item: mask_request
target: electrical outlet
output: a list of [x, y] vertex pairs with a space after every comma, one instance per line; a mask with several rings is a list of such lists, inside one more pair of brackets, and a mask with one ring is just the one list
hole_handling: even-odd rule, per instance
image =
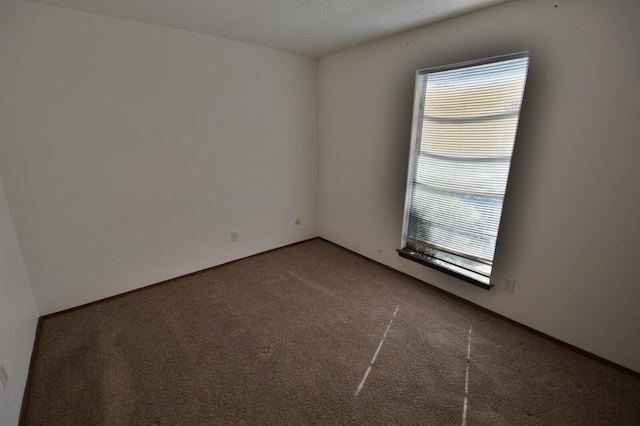
[[231, 240], [232, 242], [236, 242], [238, 239], [238, 237], [237, 232], [231, 232]]
[[3, 365], [1, 363], [0, 365], [0, 380], [2, 384], [2, 385], [5, 389], [8, 383], [8, 377]]
[[504, 285], [503, 290], [508, 292], [513, 293], [515, 284], [515, 279], [506, 277], [504, 281]]

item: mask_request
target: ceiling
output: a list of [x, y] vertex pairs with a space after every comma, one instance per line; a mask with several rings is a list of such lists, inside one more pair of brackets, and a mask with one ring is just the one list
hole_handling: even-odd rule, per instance
[[315, 57], [319, 57], [361, 44], [510, 0], [27, 0], [33, 2], [89, 12], [206, 34]]

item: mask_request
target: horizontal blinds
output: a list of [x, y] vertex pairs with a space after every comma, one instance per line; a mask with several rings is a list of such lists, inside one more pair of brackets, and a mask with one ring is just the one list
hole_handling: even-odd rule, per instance
[[518, 55], [507, 59], [502, 58], [498, 61], [443, 69], [427, 70], [418, 74], [418, 87], [422, 95], [418, 117], [416, 149], [413, 156], [414, 168], [406, 241], [414, 249], [426, 248], [439, 250], [485, 264], [492, 264], [498, 231], [528, 66], [528, 56]]

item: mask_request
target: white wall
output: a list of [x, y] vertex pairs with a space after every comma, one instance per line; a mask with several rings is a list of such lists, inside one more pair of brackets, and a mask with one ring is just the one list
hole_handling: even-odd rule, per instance
[[[3, 4], [0, 35], [0, 171], [37, 305], [43, 315], [312, 237], [317, 236], [317, 61], [306, 57], [193, 33], [42, 5], [10, 0]], [[231, 243], [231, 231], [238, 232], [239, 242]]]
[[[322, 58], [319, 63], [319, 158], [320, 170], [319, 233], [323, 237], [531, 327], [627, 367], [640, 371], [640, 263], [636, 258], [640, 250], [640, 166], [640, 131], [639, 28], [640, 3], [632, 0], [609, 2], [594, 0], [518, 0]], [[530, 71], [503, 218], [503, 226], [492, 277], [499, 286], [506, 275], [516, 279], [515, 292], [510, 295], [497, 286], [488, 292], [398, 256], [395, 251], [400, 245], [412, 109], [414, 72], [419, 69], [524, 50], [531, 51]]]
[[23, 392], [25, 387], [38, 316], [25, 268], [1, 181], [0, 182], [0, 362], [4, 367], [8, 377], [8, 383], [6, 388], [0, 387], [0, 425], [17, 425], [20, 412]]

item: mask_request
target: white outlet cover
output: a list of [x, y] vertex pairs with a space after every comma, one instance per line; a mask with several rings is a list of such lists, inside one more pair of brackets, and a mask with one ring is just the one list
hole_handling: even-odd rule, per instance
[[505, 278], [503, 290], [508, 292], [513, 293], [515, 284], [515, 279], [506, 277], [508, 278]]
[[0, 365], [0, 381], [5, 389], [8, 383], [8, 377], [3, 365], [1, 363]]

